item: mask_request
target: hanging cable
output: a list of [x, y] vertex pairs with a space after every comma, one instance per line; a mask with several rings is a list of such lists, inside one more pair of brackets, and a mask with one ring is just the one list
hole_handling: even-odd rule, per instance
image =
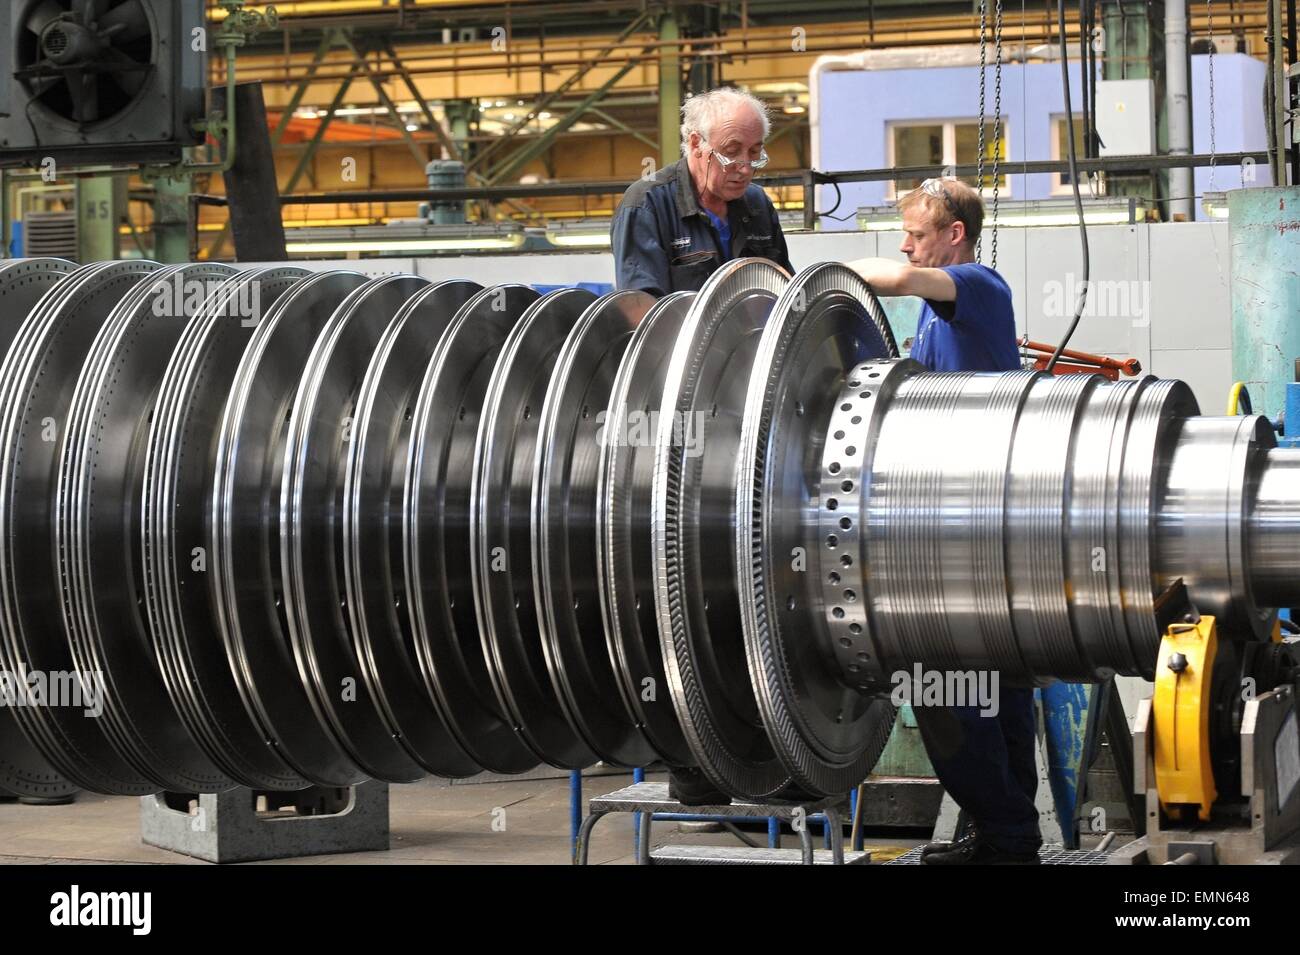
[[[980, 0], [979, 5], [980, 18], [979, 35], [979, 54], [980, 64], [979, 87], [979, 104], [976, 189], [982, 193], [984, 181], [985, 129], [986, 101], [986, 83], [987, 45], [986, 40], [987, 18], [987, 0]], [[976, 240], [975, 253], [977, 261], [982, 260], [982, 237]]]
[[995, 9], [994, 38], [995, 99], [994, 110], [993, 163], [992, 227], [991, 236], [991, 269], [997, 269], [999, 195], [1000, 177], [999, 173], [1002, 141], [1002, 93], [1002, 29], [1003, 17], [1002, 0], [996, 0]]
[[1063, 337], [1044, 369], [1048, 374], [1052, 373], [1056, 364], [1072, 337], [1079, 323], [1086, 305], [1090, 271], [1089, 247], [1077, 168], [1077, 158], [1068, 70], [1068, 50], [1065, 20], [1065, 0], [1057, 0], [1062, 85], [1064, 97], [1068, 152], [1068, 164], [1081, 240], [1083, 275], [1074, 316]]
[[1215, 75], [1214, 71], [1215, 47], [1213, 13], [1210, 0], [1206, 0], [1207, 31], [1209, 44], [1207, 55], [1209, 118], [1209, 151], [1210, 155], [1209, 170], [1209, 185], [1206, 191], [1215, 192], [1216, 117], [1215, 112]]
[[[1079, 18], [1080, 22], [1079, 43], [1080, 63], [1087, 67], [1091, 34], [1088, 23], [1088, 12], [1089, 0], [1079, 0]], [[1084, 118], [1085, 128], [1084, 144], [1083, 151], [1085, 158], [1091, 158], [1089, 139], [1086, 133], [1091, 91], [1089, 85], [1085, 80], [1082, 85], [1080, 93], [1081, 101], [1081, 112]]]
[[1088, 14], [1089, 54], [1086, 66], [1088, 71], [1086, 82], [1089, 90], [1089, 112], [1086, 118], [1086, 128], [1087, 142], [1084, 153], [1090, 158], [1099, 156], [1099, 144], [1096, 123], [1097, 81], [1098, 77], [1097, 60], [1097, 45], [1096, 4], [1090, 1], [1088, 5]]
[[827, 184], [834, 188], [836, 196], [835, 204], [828, 211], [817, 213], [819, 218], [828, 218], [837, 221], [848, 221], [857, 215], [856, 211], [851, 212], [841, 216], [834, 215], [842, 203], [842, 193], [838, 182], [831, 180]]

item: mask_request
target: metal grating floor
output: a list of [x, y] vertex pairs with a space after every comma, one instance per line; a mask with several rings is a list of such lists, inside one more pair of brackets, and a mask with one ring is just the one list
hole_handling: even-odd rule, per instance
[[724, 805], [685, 806], [670, 798], [666, 781], [645, 781], [588, 800], [588, 812], [666, 812], [753, 818], [774, 817], [788, 821], [798, 814], [813, 815], [829, 807], [842, 807], [847, 801], [844, 797], [797, 803], [756, 803], [737, 801]]
[[[1053, 847], [1045, 847], [1039, 850], [1040, 863], [1047, 865], [1107, 865], [1107, 854], [1093, 850], [1069, 850]], [[921, 865], [920, 859], [922, 847], [918, 846], [884, 865]]]

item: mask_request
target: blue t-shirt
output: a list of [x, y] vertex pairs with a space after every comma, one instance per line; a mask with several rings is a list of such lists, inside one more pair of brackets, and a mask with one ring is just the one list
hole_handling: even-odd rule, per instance
[[723, 261], [730, 260], [731, 240], [731, 232], [729, 220], [718, 216], [707, 209], [701, 208], [712, 223], [719, 236]]
[[957, 294], [955, 302], [923, 302], [914, 344], [909, 355], [935, 371], [1000, 371], [1019, 370], [1021, 366], [1010, 288], [996, 271], [978, 263], [963, 263], [943, 267], [955, 283]]

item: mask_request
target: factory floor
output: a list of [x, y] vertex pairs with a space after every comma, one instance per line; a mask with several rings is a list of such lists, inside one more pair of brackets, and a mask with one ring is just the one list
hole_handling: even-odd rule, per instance
[[[390, 847], [389, 851], [317, 856], [287, 860], [291, 864], [566, 864], [570, 857], [568, 778], [526, 778], [503, 781], [450, 783], [440, 779], [390, 787]], [[71, 806], [28, 806], [9, 800], [0, 802], [0, 864], [97, 863], [206, 863], [143, 844], [140, 839], [140, 804], [137, 798], [81, 794]], [[632, 815], [616, 814], [604, 818], [595, 826], [590, 852], [591, 864], [633, 864]], [[730, 832], [683, 831], [677, 822], [656, 822], [651, 843], [738, 845]], [[925, 841], [921, 834], [905, 833], [913, 838], [867, 838], [875, 861], [886, 861]], [[611, 773], [584, 778], [584, 795], [589, 798], [630, 785], [631, 776]], [[504, 818], [493, 810], [504, 808], [505, 831], [493, 830], [493, 820]], [[754, 830], [750, 838], [765, 845], [766, 831]], [[794, 848], [798, 840], [787, 831], [781, 844]]]

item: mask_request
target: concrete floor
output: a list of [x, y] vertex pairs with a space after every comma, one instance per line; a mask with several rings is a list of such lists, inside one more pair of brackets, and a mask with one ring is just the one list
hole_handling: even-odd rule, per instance
[[[286, 860], [287, 864], [567, 864], [570, 857], [568, 780], [563, 778], [528, 778], [467, 784], [435, 780], [390, 787], [390, 850], [382, 852], [329, 855]], [[0, 802], [0, 864], [95, 863], [208, 864], [143, 844], [139, 835], [139, 799], [81, 794], [73, 805], [46, 807]], [[633, 864], [632, 816], [619, 814], [606, 817], [595, 826], [590, 853], [591, 864]], [[734, 836], [725, 832], [682, 832], [676, 823], [656, 822], [651, 843], [738, 844]], [[915, 839], [868, 839], [874, 861], [887, 861], [922, 841]], [[631, 783], [629, 775], [606, 774], [585, 778], [584, 793], [588, 797], [613, 791]], [[494, 808], [505, 808], [505, 831], [493, 831]], [[796, 847], [796, 837], [786, 832], [782, 845]], [[765, 833], [755, 831], [751, 837], [765, 845]]]

